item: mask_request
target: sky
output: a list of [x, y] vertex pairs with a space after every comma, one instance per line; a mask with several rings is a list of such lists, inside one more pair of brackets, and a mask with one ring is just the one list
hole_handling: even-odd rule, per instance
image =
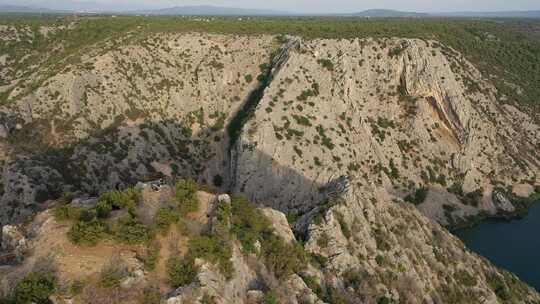
[[94, 9], [98, 7], [103, 10], [112, 10], [163, 8], [175, 6], [196, 5], [209, 5], [242, 8], [255, 8], [307, 13], [328, 13], [353, 12], [376, 8], [423, 12], [477, 11], [526, 10], [540, 10], [540, 0], [409, 0], [207, 0], [203, 1], [199, 0], [0, 0], [0, 4], [25, 5], [57, 9]]

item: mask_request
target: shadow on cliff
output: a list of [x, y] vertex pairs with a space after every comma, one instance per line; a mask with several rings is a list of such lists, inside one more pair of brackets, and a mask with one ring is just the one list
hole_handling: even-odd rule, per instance
[[[176, 177], [192, 178], [203, 184], [216, 188], [223, 192], [241, 193], [254, 202], [284, 211], [294, 210], [300, 212], [322, 199], [322, 186], [291, 168], [277, 164], [272, 157], [241, 141], [242, 128], [252, 116], [264, 95], [265, 90], [289, 58], [290, 52], [300, 46], [300, 39], [288, 36], [277, 51], [273, 53], [258, 79], [259, 84], [246, 98], [238, 111], [230, 114], [227, 125], [222, 121], [211, 126], [202, 124], [194, 135], [192, 129], [193, 125], [174, 120], [148, 121], [138, 124], [126, 123], [123, 115], [116, 117], [111, 127], [91, 134], [86, 138], [62, 148], [39, 145], [31, 150], [30, 157], [17, 159], [5, 167], [3, 177], [4, 192], [0, 203], [4, 210], [0, 215], [0, 224], [21, 220], [24, 216], [17, 209], [34, 211], [47, 206], [42, 203], [59, 197], [66, 192], [80, 192], [95, 195], [108, 190], [125, 188], [143, 180], [162, 175]], [[8, 135], [8, 142], [15, 144], [28, 143], [24, 140], [33, 137], [36, 143], [46, 143], [56, 133], [50, 121], [40, 121], [46, 127], [44, 132], [32, 125]], [[70, 121], [58, 122], [69, 127]], [[244, 162], [249, 163], [247, 167], [243, 166]]]
[[[291, 168], [277, 164], [272, 157], [239, 141], [234, 145], [243, 147], [240, 157], [232, 161], [227, 135], [223, 128], [217, 131], [215, 127], [202, 128], [195, 135], [189, 136], [184, 124], [168, 120], [161, 120], [134, 125], [124, 123], [93, 133], [88, 137], [65, 147], [48, 147], [34, 150], [33, 156], [20, 157], [5, 165], [3, 177], [3, 193], [1, 201], [0, 225], [22, 221], [32, 214], [48, 207], [47, 201], [57, 199], [67, 192], [78, 192], [82, 194], [97, 195], [102, 192], [129, 187], [140, 181], [147, 180], [164, 175], [173, 177], [192, 178], [216, 191], [241, 194], [259, 205], [269, 206], [284, 211], [294, 211], [303, 212], [311, 204], [316, 204], [322, 200], [322, 184], [313, 181]], [[236, 161], [250, 160], [250, 171], [245, 170], [242, 163]]]

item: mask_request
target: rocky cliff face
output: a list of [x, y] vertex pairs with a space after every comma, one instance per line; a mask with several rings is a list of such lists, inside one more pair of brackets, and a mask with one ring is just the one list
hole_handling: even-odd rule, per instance
[[[235, 272], [229, 281], [215, 271], [215, 266], [200, 260], [199, 284], [176, 290], [169, 303], [182, 303], [207, 293], [222, 299], [223, 304], [256, 301], [263, 296], [260, 286], [271, 287], [287, 303], [335, 303], [338, 295], [347, 303], [368, 303], [391, 300], [408, 303], [494, 303], [539, 301], [539, 294], [472, 253], [438, 224], [454, 226], [486, 214], [508, 215], [525, 206], [511, 199], [529, 196], [540, 183], [540, 161], [536, 152], [540, 144], [540, 129], [528, 115], [512, 106], [499, 104], [496, 89], [459, 53], [434, 41], [403, 39], [309, 40], [201, 34], [156, 34], [141, 40], [124, 38], [83, 55], [79, 63], [69, 64], [55, 73], [37, 70], [27, 78], [10, 79], [7, 101], [2, 107], [2, 155], [3, 165], [0, 225], [23, 220], [69, 190], [95, 194], [159, 175], [192, 177], [221, 190], [247, 195], [254, 203], [286, 213], [294, 221], [293, 230], [308, 251], [323, 261], [281, 281], [266, 273], [263, 266], [243, 255], [237, 243], [232, 256]], [[282, 238], [291, 240], [292, 232], [278, 211], [266, 211]]]
[[[512, 123], [517, 110], [509, 106], [499, 106], [495, 91], [468, 62], [452, 50], [431, 41], [388, 39], [389, 40], [319, 41], [304, 42], [301, 48], [291, 56], [286, 67], [268, 87], [254, 116], [245, 127], [241, 142], [235, 148], [238, 154], [237, 180], [235, 190], [247, 193], [257, 202], [272, 201], [275, 207], [285, 211], [294, 210], [301, 212], [309, 210], [320, 196], [317, 191], [333, 178], [343, 175], [349, 175], [354, 186], [371, 185], [385, 190], [400, 200], [424, 187], [431, 198], [416, 202], [425, 214], [443, 224], [450, 224], [482, 212], [495, 213], [504, 208], [492, 199], [493, 188], [523, 183], [538, 184], [538, 159], [534, 152], [539, 142], [538, 125]], [[465, 200], [466, 193], [476, 193], [476, 200]]]
[[[224, 177], [228, 140], [224, 127], [242, 104], [244, 99], [257, 84], [256, 78], [261, 72], [261, 66], [269, 60], [271, 52], [276, 48], [274, 39], [270, 37], [233, 37], [192, 34], [194, 35], [158, 35], [139, 42], [119, 47], [109, 46], [104, 54], [99, 51], [83, 56], [81, 64], [68, 66], [57, 74], [48, 78], [35, 91], [25, 92], [21, 83], [11, 91], [9, 99], [16, 101], [4, 107], [4, 111], [20, 123], [18, 128], [11, 128], [5, 142], [7, 153], [4, 169], [4, 205], [17, 207], [3, 208], [2, 221], [22, 219], [28, 213], [21, 204], [35, 205], [66, 191], [80, 189], [90, 193], [127, 185], [156, 174], [193, 176], [209, 183], [218, 175]], [[24, 79], [23, 83], [30, 83], [33, 79]]]

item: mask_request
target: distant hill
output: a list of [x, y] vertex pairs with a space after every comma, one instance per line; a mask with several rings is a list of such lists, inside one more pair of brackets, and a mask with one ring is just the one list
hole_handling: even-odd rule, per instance
[[126, 14], [137, 14], [160, 15], [181, 15], [196, 16], [201, 15], [212, 16], [275, 16], [292, 15], [289, 12], [259, 9], [249, 9], [225, 7], [202, 5], [200, 6], [183, 6], [152, 10], [147, 10], [127, 11]]
[[290, 12], [286, 11], [259, 9], [252, 9], [206, 5], [188, 6], [181, 6], [159, 9], [130, 9], [125, 5], [120, 7], [116, 5], [85, 1], [73, 3], [69, 3], [66, 1], [59, 0], [47, 8], [20, 5], [6, 4], [0, 4], [0, 13], [50, 13], [97, 12], [107, 14], [134, 15], [176, 16], [180, 15], [189, 16], [338, 16], [383, 18], [402, 17], [414, 18], [431, 17], [453, 17], [476, 18], [540, 18], [540, 11], [514, 11], [480, 12], [465, 11], [459, 12], [440, 12], [430, 13], [414, 12], [385, 9], [371, 9], [358, 12], [333, 14]]
[[429, 14], [432, 16], [459, 17], [472, 17], [495, 18], [540, 18], [540, 11], [500, 11], [496, 12], [459, 12], [439, 13]]
[[371, 10], [367, 10], [360, 12], [349, 14], [347, 14], [351, 16], [366, 17], [426, 17], [430, 15], [426, 13], [412, 12], [408, 12], [395, 10], [379, 9], [369, 9]]
[[12, 5], [0, 5], [0, 13], [61, 13], [66, 11], [63, 11], [55, 10], [44, 8], [40, 8], [24, 6]]

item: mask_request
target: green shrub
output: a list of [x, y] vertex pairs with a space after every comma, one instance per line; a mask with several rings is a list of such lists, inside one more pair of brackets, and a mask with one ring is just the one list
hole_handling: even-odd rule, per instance
[[477, 189], [477, 190], [468, 193], [464, 195], [461, 199], [462, 203], [466, 205], [470, 205], [473, 206], [478, 207], [479, 204], [482, 198], [483, 194], [481, 190]]
[[266, 236], [261, 243], [262, 245], [261, 255], [265, 264], [274, 274], [278, 278], [285, 278], [291, 274], [299, 272], [304, 269], [307, 259], [304, 249], [298, 244], [286, 243], [283, 239], [273, 234], [271, 234]]
[[118, 240], [127, 244], [138, 244], [146, 242], [150, 240], [151, 236], [149, 228], [144, 225], [137, 216], [131, 209], [128, 214], [124, 217], [120, 218], [116, 224], [114, 234]]
[[427, 196], [428, 190], [427, 188], [421, 187], [423, 188], [416, 189], [414, 193], [410, 194], [409, 195], [405, 197], [405, 201], [409, 202], [416, 205], [422, 204], [425, 200]]
[[377, 304], [388, 304], [392, 303], [391, 299], [385, 296], [381, 296], [383, 297], [379, 297], [377, 301]]
[[162, 208], [160, 209], [159, 209], [154, 217], [153, 222], [154, 220], [154, 226], [158, 231], [163, 232], [167, 232], [169, 229], [170, 225], [178, 222], [179, 220], [179, 216], [178, 212], [174, 209], [170, 208]]
[[406, 48], [406, 46], [396, 46], [398, 47], [391, 48], [388, 53], [389, 57], [396, 57], [400, 55]]
[[128, 188], [122, 191], [113, 191], [107, 192], [103, 194], [99, 197], [98, 202], [96, 206], [97, 216], [101, 218], [106, 218], [112, 210], [117, 209], [132, 208], [136, 207], [141, 199], [141, 190], [136, 188]]
[[68, 237], [74, 244], [81, 245], [89, 245], [91, 246], [97, 244], [98, 241], [102, 239], [105, 234], [107, 229], [104, 223], [99, 220], [94, 218], [89, 221], [78, 221], [72, 226], [68, 232]]
[[99, 282], [99, 286], [105, 288], [115, 288], [119, 287], [121, 282], [129, 275], [125, 267], [118, 261], [113, 260], [101, 270], [100, 275]]
[[16, 285], [11, 296], [4, 302], [7, 304], [29, 304], [33, 303], [38, 304], [49, 304], [50, 302], [49, 298], [55, 291], [56, 287], [54, 275], [32, 272], [27, 275], [20, 281]]
[[232, 225], [231, 229], [241, 243], [244, 250], [248, 252], [254, 252], [255, 250], [254, 243], [265, 235], [270, 235], [272, 232], [271, 224], [268, 219], [264, 216], [260, 210], [256, 208], [246, 199], [242, 197], [233, 197], [232, 202]]
[[329, 235], [325, 232], [323, 231], [317, 240], [317, 244], [319, 247], [324, 248], [328, 247], [330, 240], [330, 239]]
[[96, 205], [95, 209], [94, 210], [96, 214], [96, 216], [103, 219], [108, 217], [113, 208], [112, 209], [112, 205], [110, 205], [108, 201], [105, 200], [101, 201], [100, 199]]
[[168, 260], [166, 265], [167, 269], [168, 279], [169, 284], [174, 288], [190, 284], [195, 282], [198, 271], [197, 267], [194, 263], [194, 259], [189, 257], [184, 259], [177, 257], [173, 257]]
[[161, 302], [161, 293], [158, 287], [148, 287], [143, 290], [143, 293], [141, 299], [139, 303], [142, 304], [160, 304]]
[[362, 283], [364, 279], [364, 277], [363, 273], [357, 270], [351, 270], [353, 269], [349, 270], [343, 274], [343, 280], [346, 288], [351, 287], [356, 290], [356, 289], [360, 288]]
[[179, 211], [182, 216], [184, 216], [189, 213], [196, 212], [199, 210], [199, 201], [197, 196], [198, 186], [196, 182], [192, 180], [187, 180], [181, 179], [176, 183], [175, 190], [175, 201], [178, 205]]
[[348, 239], [350, 238], [352, 234], [350, 229], [347, 223], [344, 218], [344, 217], [341, 213], [337, 213], [336, 215], [341, 228], [341, 230], [344, 236]]
[[228, 244], [227, 240], [221, 240], [216, 236], [199, 236], [190, 240], [188, 246], [188, 255], [195, 258], [201, 258], [212, 263], [217, 264], [221, 272], [227, 279], [231, 278], [234, 270], [231, 260], [232, 256], [232, 250], [230, 244]]
[[244, 77], [244, 78], [246, 82], [247, 83], [251, 83], [253, 80], [253, 76], [250, 74], [246, 74]]
[[384, 265], [385, 264], [385, 260], [384, 256], [380, 255], [377, 255], [375, 259], [376, 263], [380, 266]]
[[279, 302], [276, 296], [273, 292], [269, 291], [264, 294], [263, 303], [266, 304], [279, 304]]
[[261, 245], [261, 249], [260, 254], [266, 266], [279, 278], [286, 276], [299, 271], [306, 265], [307, 258], [302, 247], [296, 244], [290, 244], [274, 234], [271, 223], [261, 211], [243, 197], [233, 197], [231, 205], [230, 215], [231, 219], [231, 231], [241, 243], [242, 247], [245, 252], [255, 252], [255, 244], [258, 240]]
[[318, 254], [314, 253], [308, 253], [307, 258], [310, 263], [311, 264], [320, 269], [325, 268], [328, 262], [328, 258]]
[[59, 206], [52, 209], [52, 213], [56, 221], [58, 221], [75, 220], [79, 218], [81, 211], [79, 208], [76, 208], [70, 205], [61, 205], [63, 206]]
[[477, 285], [477, 281], [475, 277], [469, 274], [467, 271], [463, 270], [458, 270], [454, 275], [455, 280], [460, 284], [464, 286], [471, 287], [475, 286]]
[[494, 273], [487, 276], [487, 281], [491, 289], [493, 290], [497, 297], [505, 302], [511, 300], [512, 296], [512, 294], [508, 286], [502, 276], [499, 275], [495, 273]]
[[146, 244], [144, 252], [140, 255], [138, 255], [138, 258], [143, 262], [145, 269], [149, 271], [153, 271], [156, 267], [159, 258], [159, 254], [161, 249], [161, 246], [159, 242], [154, 239]]
[[329, 59], [319, 59], [317, 62], [323, 67], [327, 69], [328, 71], [332, 71], [334, 70], [334, 66], [333, 62]]

